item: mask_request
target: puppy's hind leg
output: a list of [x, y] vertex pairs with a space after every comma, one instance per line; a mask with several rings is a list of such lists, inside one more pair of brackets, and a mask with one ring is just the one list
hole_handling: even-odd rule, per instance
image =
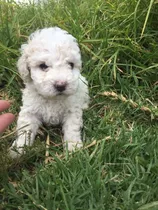
[[17, 138], [13, 143], [10, 149], [10, 156], [13, 158], [15, 158], [23, 154], [24, 152], [24, 146], [30, 146], [32, 145], [36, 135], [38, 129], [41, 123], [39, 119], [36, 116], [31, 114], [32, 113], [20, 112], [17, 124], [17, 129], [16, 127], [17, 133]]

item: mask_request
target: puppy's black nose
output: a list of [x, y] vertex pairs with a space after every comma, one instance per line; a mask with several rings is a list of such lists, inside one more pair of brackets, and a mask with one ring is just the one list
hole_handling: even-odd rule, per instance
[[67, 83], [65, 82], [56, 82], [54, 85], [55, 89], [60, 92], [62, 92], [66, 89]]

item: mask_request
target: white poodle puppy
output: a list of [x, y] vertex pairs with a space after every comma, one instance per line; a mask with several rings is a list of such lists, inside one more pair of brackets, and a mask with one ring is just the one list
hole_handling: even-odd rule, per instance
[[[80, 74], [81, 66], [81, 57], [79, 48], [75, 38], [67, 32], [57, 27], [50, 28], [47, 28], [37, 31], [30, 36], [27, 44], [21, 46], [22, 55], [18, 62], [18, 70], [25, 84], [25, 88], [23, 91], [23, 105], [22, 105], [17, 124], [17, 138], [13, 143], [11, 149], [11, 156], [14, 157], [23, 153], [24, 145], [32, 145], [39, 127], [43, 123], [54, 125], [61, 124], [63, 133], [64, 144], [67, 145], [69, 151], [71, 151], [82, 146], [81, 134], [80, 130], [83, 124], [82, 117], [83, 109], [87, 108], [89, 99], [87, 83], [86, 79]], [[16, 153], [12, 148], [16, 148]]]

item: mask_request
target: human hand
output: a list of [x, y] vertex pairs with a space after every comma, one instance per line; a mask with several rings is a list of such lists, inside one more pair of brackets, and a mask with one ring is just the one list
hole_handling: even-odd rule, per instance
[[[12, 113], [7, 113], [0, 115], [0, 132], [1, 134], [4, 130], [5, 131], [6, 128], [14, 121], [15, 117]], [[0, 112], [1, 112], [9, 108], [10, 107], [10, 103], [9, 102], [4, 100], [0, 100]]]

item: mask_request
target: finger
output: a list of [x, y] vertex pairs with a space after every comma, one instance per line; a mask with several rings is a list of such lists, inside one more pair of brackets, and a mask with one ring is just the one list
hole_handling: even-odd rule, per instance
[[9, 102], [4, 100], [0, 100], [0, 112], [1, 112], [9, 108], [10, 107], [10, 103]]
[[15, 117], [14, 115], [10, 113], [8, 113], [0, 115], [0, 133], [1, 133], [14, 121]]

